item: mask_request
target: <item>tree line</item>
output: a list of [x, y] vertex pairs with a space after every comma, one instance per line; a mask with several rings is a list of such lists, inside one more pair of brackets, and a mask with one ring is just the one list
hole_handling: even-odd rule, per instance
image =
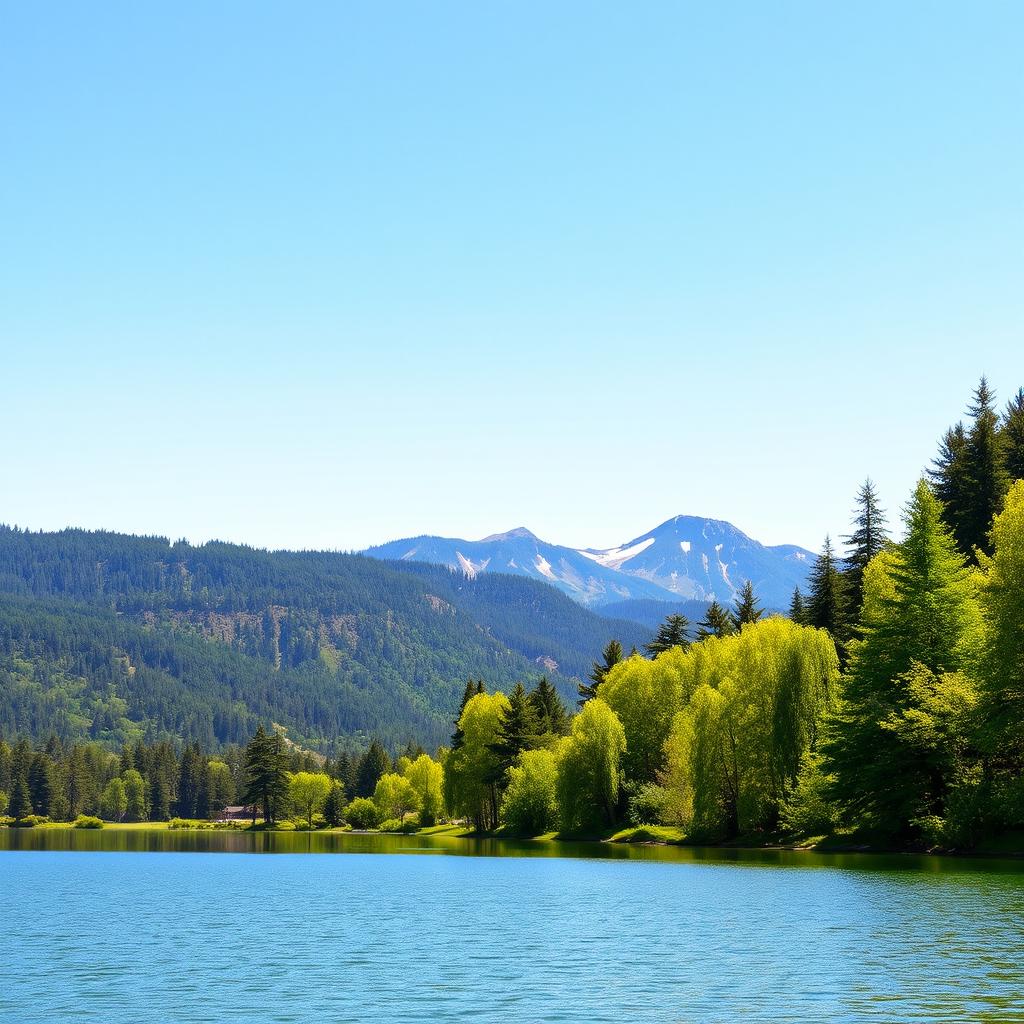
[[[814, 835], [855, 830], [891, 844], [966, 847], [1004, 830], [1024, 828], [1024, 494], [1024, 391], [999, 415], [984, 379], [974, 394], [969, 423], [947, 431], [932, 469], [918, 482], [902, 511], [902, 539], [891, 538], [885, 512], [870, 480], [859, 489], [843, 556], [827, 540], [813, 567], [807, 595], [795, 592], [789, 616], [766, 616], [749, 581], [728, 610], [715, 601], [693, 626], [682, 615], [670, 615], [641, 651], [611, 640], [579, 689], [578, 707], [571, 713], [548, 679], [491, 693], [479, 678], [466, 685], [449, 744], [432, 756], [412, 747], [393, 761], [378, 741], [356, 758], [306, 761], [277, 733], [259, 728], [246, 748], [234, 748], [219, 761], [192, 748], [142, 748], [136, 765], [87, 744], [76, 757], [96, 760], [105, 791], [117, 776], [127, 790], [150, 792], [150, 806], [171, 813], [168, 802], [154, 799], [152, 763], [175, 764], [164, 784], [175, 811], [203, 810], [220, 780], [267, 822], [403, 828], [444, 820], [466, 821], [483, 832], [600, 834], [627, 824], [676, 826], [692, 841], [718, 841], [746, 835]], [[10, 815], [46, 791], [46, 752], [21, 741], [0, 757], [0, 785], [12, 782]]]

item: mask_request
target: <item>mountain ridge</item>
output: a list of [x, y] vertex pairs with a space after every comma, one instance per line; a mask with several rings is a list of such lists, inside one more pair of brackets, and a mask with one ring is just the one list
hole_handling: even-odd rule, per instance
[[472, 577], [483, 572], [501, 572], [527, 576], [553, 585], [582, 604], [596, 608], [629, 600], [698, 601], [731, 603], [748, 578], [767, 607], [786, 608], [795, 586], [805, 587], [815, 554], [794, 544], [763, 545], [725, 520], [677, 514], [619, 546], [604, 549], [574, 547], [544, 541], [522, 526], [475, 541], [424, 534], [369, 547], [364, 554], [392, 561], [422, 561], [446, 565]]

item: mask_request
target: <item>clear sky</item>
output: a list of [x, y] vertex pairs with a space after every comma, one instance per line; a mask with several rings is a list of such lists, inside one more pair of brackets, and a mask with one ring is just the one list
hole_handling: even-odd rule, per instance
[[0, 520], [38, 529], [75, 525], [272, 546], [350, 548], [421, 532], [474, 537], [522, 525], [557, 543], [610, 547], [678, 513], [725, 517], [760, 540], [817, 546], [826, 532], [843, 533], [856, 485], [871, 473], [888, 507], [897, 509], [984, 371], [1003, 400], [1024, 383], [1024, 11], [1022, 3], [256, 3], [3, 4], [0, 48]]

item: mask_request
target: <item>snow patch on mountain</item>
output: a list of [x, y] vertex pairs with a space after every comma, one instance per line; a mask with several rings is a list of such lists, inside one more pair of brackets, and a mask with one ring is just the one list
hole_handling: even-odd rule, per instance
[[577, 553], [609, 568], [618, 569], [626, 562], [638, 555], [648, 548], [651, 544], [655, 543], [655, 538], [651, 537], [626, 547], [622, 547], [600, 551], [589, 549], [580, 549]]

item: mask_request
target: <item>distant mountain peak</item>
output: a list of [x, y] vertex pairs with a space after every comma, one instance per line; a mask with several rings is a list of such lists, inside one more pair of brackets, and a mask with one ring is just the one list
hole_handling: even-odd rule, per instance
[[503, 533], [493, 534], [483, 538], [479, 543], [492, 543], [520, 539], [537, 541], [540, 539], [531, 531], [524, 527], [518, 527]]
[[481, 572], [514, 573], [550, 583], [579, 602], [594, 607], [634, 599], [731, 603], [748, 578], [766, 608], [787, 608], [794, 586], [805, 587], [814, 555], [789, 544], [766, 547], [725, 520], [678, 515], [618, 546], [606, 549], [580, 549], [544, 542], [523, 526], [474, 541], [449, 538], [425, 537], [396, 541], [368, 549], [367, 554], [384, 559], [416, 560], [447, 565], [473, 578]]

